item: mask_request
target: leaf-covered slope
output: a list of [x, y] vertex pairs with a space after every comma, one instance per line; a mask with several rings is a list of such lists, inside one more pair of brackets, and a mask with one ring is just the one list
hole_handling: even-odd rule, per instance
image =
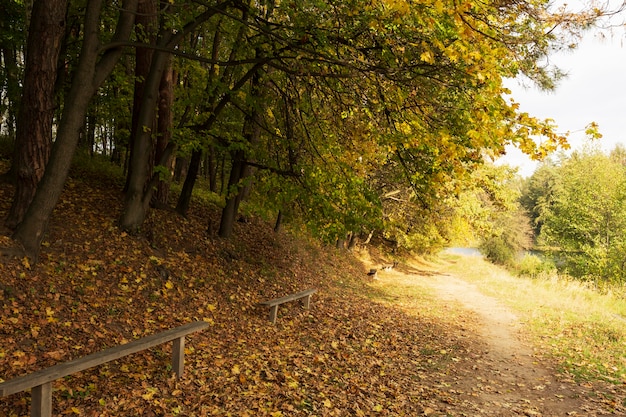
[[[363, 267], [345, 252], [337, 252], [282, 233], [276, 235], [267, 224], [254, 219], [238, 224], [234, 238], [228, 242], [204, 234], [214, 210], [200, 206], [185, 220], [168, 211], [154, 211], [142, 236], [125, 235], [116, 226], [121, 199], [118, 187], [83, 177], [71, 180], [55, 213], [39, 263], [31, 267], [26, 260], [12, 259], [0, 264], [0, 377], [6, 380], [193, 320], [205, 320], [212, 324], [206, 332], [190, 335], [187, 345], [187, 366], [184, 378], [178, 382], [171, 376], [169, 344], [55, 382], [54, 400], [55, 414], [112, 415], [362, 415], [382, 411], [400, 415], [419, 414], [423, 408], [435, 409], [442, 399], [431, 373], [444, 370], [454, 349], [462, 347], [447, 339], [435, 323], [410, 317], [366, 298], [368, 278]], [[311, 287], [319, 288], [306, 312], [296, 302], [281, 306], [275, 327], [267, 319], [268, 310], [255, 305], [259, 302]], [[29, 395], [23, 392], [0, 400], [0, 414], [11, 416], [28, 414]], [[3, 216], [10, 201], [10, 187], [1, 187]], [[1, 246], [10, 246], [9, 238], [3, 238]]]

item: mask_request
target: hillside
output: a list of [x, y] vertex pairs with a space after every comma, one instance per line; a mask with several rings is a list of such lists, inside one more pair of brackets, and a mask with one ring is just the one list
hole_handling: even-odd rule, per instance
[[[187, 220], [168, 211], [154, 210], [141, 237], [121, 233], [116, 224], [122, 202], [119, 184], [109, 183], [86, 172], [74, 172], [55, 214], [38, 264], [30, 265], [24, 259], [6, 259], [0, 266], [0, 377], [5, 380], [195, 320], [209, 321], [210, 329], [187, 338], [187, 368], [181, 381], [171, 375], [169, 344], [56, 381], [53, 401], [56, 415], [117, 416], [214, 416], [342, 416], [346, 415], [435, 416], [493, 415], [493, 408], [484, 408], [471, 382], [459, 376], [493, 372], [476, 367], [488, 350], [469, 320], [457, 321], [427, 313], [438, 306], [425, 297], [410, 301], [422, 304], [423, 312], [404, 308], [405, 294], [392, 294], [366, 274], [370, 265], [363, 264], [351, 253], [328, 248], [287, 233], [274, 233], [269, 225], [253, 216], [237, 224], [234, 237], [229, 242], [205, 234], [208, 223], [217, 220], [218, 210], [195, 203]], [[319, 289], [308, 312], [293, 303], [282, 306], [275, 326], [267, 320], [267, 310], [256, 303], [311, 287]], [[0, 399], [0, 416], [27, 416], [30, 394], [23, 393]], [[600, 395], [591, 406], [576, 399], [576, 410], [602, 410], [584, 415], [602, 415], [616, 409], [615, 405]], [[541, 415], [542, 404], [511, 405], [506, 415]], [[4, 216], [10, 203], [10, 187], [3, 185], [0, 190], [0, 214]], [[400, 265], [397, 273], [432, 276], [431, 269]], [[4, 236], [2, 246], [10, 247], [11, 241]]]

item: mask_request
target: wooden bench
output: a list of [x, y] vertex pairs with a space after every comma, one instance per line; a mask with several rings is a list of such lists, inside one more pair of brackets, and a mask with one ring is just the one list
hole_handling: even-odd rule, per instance
[[64, 377], [153, 347], [171, 341], [173, 342], [172, 355], [172, 366], [178, 378], [182, 376], [184, 365], [184, 339], [187, 334], [206, 329], [210, 324], [202, 321], [187, 324], [163, 332], [138, 339], [123, 345], [120, 345], [76, 359], [62, 363], [4, 382], [0, 384], [0, 398], [32, 388], [31, 395], [31, 417], [52, 417], [52, 382]]
[[317, 289], [310, 289], [279, 298], [259, 303], [260, 305], [264, 305], [270, 307], [269, 320], [274, 324], [276, 321], [278, 306], [284, 303], [301, 299], [303, 299], [303, 305], [305, 309], [309, 309], [310, 305], [310, 301], [311, 295], [317, 291]]

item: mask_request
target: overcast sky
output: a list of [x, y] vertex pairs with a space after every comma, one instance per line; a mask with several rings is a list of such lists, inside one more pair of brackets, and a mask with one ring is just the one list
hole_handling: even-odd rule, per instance
[[[552, 62], [567, 73], [568, 77], [562, 80], [556, 90], [548, 93], [522, 87], [514, 80], [506, 84], [512, 91], [512, 96], [520, 105], [520, 109], [542, 119], [552, 118], [558, 126], [558, 132], [570, 132], [569, 141], [573, 149], [579, 149], [586, 141], [584, 133], [585, 127], [592, 122], [598, 123], [602, 138], [599, 143], [604, 151], [610, 151], [618, 143], [626, 144], [626, 37], [621, 29], [603, 37], [591, 34], [585, 38], [578, 48], [571, 52], [556, 55], [551, 58]], [[522, 176], [530, 176], [537, 165], [516, 149], [512, 148], [507, 151], [507, 155], [497, 162], [521, 167], [519, 171]]]

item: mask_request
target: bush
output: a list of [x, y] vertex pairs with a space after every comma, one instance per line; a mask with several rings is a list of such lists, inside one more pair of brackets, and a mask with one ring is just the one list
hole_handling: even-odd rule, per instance
[[534, 278], [542, 274], [548, 274], [556, 270], [555, 265], [551, 261], [544, 259], [536, 255], [526, 253], [519, 261], [516, 266], [517, 273], [521, 276], [526, 276]]
[[493, 237], [486, 240], [479, 247], [480, 252], [490, 261], [495, 264], [504, 265], [509, 265], [513, 263], [516, 254], [514, 249], [501, 237]]

